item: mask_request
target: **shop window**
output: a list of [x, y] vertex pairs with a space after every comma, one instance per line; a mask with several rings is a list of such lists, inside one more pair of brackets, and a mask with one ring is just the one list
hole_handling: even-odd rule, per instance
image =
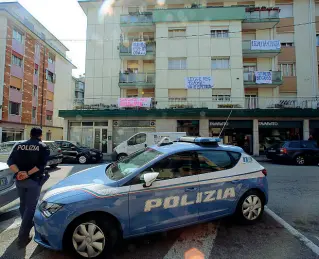
[[93, 122], [82, 122], [82, 126], [93, 126]]
[[212, 58], [211, 63], [211, 69], [229, 69], [230, 67], [230, 58], [228, 57], [224, 57], [226, 58]]
[[203, 152], [198, 152], [198, 157], [199, 161], [200, 171], [201, 174], [210, 173], [216, 171], [226, 170], [232, 168], [235, 164], [230, 157], [227, 152], [223, 151], [201, 151]]
[[176, 38], [178, 39], [186, 36], [186, 28], [175, 28], [173, 29], [169, 29], [168, 32], [168, 37], [171, 38]]
[[11, 64], [15, 65], [19, 67], [22, 67], [23, 61], [22, 59], [14, 55], [12, 55]]
[[219, 30], [213, 29], [215, 30], [211, 30], [211, 37], [214, 38], [228, 38], [229, 36], [229, 30]]
[[19, 103], [9, 102], [9, 114], [12, 115], [20, 115], [20, 110], [21, 104]]
[[185, 58], [168, 58], [168, 70], [183, 70], [187, 69], [187, 59]]

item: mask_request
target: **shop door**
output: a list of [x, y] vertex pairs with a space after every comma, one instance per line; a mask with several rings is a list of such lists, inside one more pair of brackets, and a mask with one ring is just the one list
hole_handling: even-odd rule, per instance
[[105, 128], [95, 128], [94, 137], [94, 148], [99, 150], [103, 152], [101, 153], [107, 153], [107, 141], [108, 143], [107, 136], [107, 129]]

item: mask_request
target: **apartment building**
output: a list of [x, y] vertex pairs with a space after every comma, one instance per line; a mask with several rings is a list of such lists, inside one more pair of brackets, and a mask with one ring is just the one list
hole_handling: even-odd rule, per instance
[[0, 96], [0, 100], [2, 111], [0, 114], [0, 125], [1, 141], [4, 142], [14, 140], [20, 140], [29, 138], [30, 129], [35, 126], [40, 126], [43, 130], [43, 137], [48, 140], [55, 139], [61, 139], [63, 136], [63, 118], [58, 117], [59, 110], [68, 108], [66, 102], [69, 101], [71, 94], [69, 90], [71, 86], [73, 65], [66, 57], [67, 48], [62, 43], [31, 15], [18, 3], [0, 3], [0, 83], [1, 87]]
[[270, 145], [279, 140], [308, 138], [310, 134], [319, 137], [318, 66], [316, 43], [316, 15], [319, 11], [317, 4], [313, 1], [300, 0], [220, 1], [171, 1], [114, 1], [111, 7], [99, 1], [87, 1], [78, 1], [88, 18], [86, 65], [86, 89], [83, 107], [73, 106], [68, 110], [60, 111], [60, 115], [65, 118], [66, 138], [78, 141], [97, 148], [101, 147], [103, 141], [108, 141], [108, 153], [117, 144], [138, 132], [155, 131], [185, 131], [190, 135], [213, 136], [222, 136], [223, 142], [243, 146], [247, 152], [257, 155]]
[[73, 77], [72, 80], [72, 84], [74, 87], [74, 105], [80, 105], [78, 106], [84, 105], [84, 100], [85, 82], [85, 78], [82, 76], [78, 77], [80, 78]]

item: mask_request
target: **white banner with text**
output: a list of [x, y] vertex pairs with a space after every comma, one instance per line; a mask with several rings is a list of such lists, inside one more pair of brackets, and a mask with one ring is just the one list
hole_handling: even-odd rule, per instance
[[199, 76], [197, 77], [186, 77], [185, 80], [185, 88], [188, 89], [208, 89], [213, 88], [213, 80], [211, 76]]
[[272, 72], [270, 71], [262, 71], [264, 72], [259, 71], [255, 71], [256, 84], [272, 84]]
[[251, 50], [280, 50], [281, 48], [281, 42], [278, 40], [251, 40]]
[[142, 41], [140, 42], [132, 42], [132, 55], [135, 56], [142, 56], [146, 55], [146, 43]]

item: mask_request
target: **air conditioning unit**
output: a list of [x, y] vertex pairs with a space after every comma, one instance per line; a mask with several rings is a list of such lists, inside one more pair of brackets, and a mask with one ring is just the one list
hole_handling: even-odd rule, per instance
[[150, 121], [150, 125], [151, 127], [155, 127], [156, 126], [156, 122], [154, 121]]

